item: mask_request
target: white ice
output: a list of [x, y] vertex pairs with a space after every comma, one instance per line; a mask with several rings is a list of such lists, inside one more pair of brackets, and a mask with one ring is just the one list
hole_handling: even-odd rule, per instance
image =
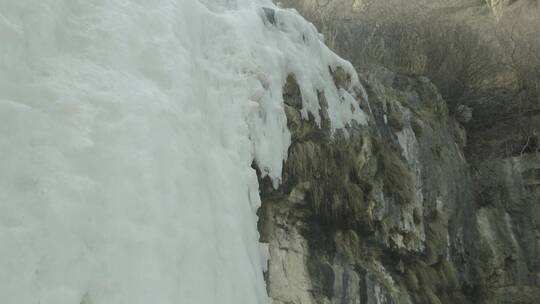
[[[258, 242], [256, 210], [260, 203], [256, 173], [251, 167], [253, 161], [278, 184], [290, 140], [283, 108], [282, 87], [288, 74], [295, 73], [302, 90], [304, 112], [318, 116], [317, 90], [325, 90], [333, 128], [342, 128], [352, 121], [366, 122], [357, 101], [348, 93], [335, 87], [328, 69], [340, 66], [353, 75], [353, 86], [358, 82], [351, 65], [340, 59], [324, 46], [314, 27], [292, 11], [277, 9], [270, 1], [224, 0], [0, 0], [0, 304], [249, 304], [268, 303], [263, 276], [265, 254]], [[276, 24], [265, 19], [262, 7], [275, 9]]]

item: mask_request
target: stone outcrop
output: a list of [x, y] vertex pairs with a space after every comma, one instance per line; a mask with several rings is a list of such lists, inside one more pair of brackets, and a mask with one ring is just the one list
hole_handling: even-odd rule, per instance
[[[533, 303], [540, 298], [540, 209], [538, 205], [540, 194], [540, 156], [537, 137], [532, 136], [524, 149], [507, 154], [489, 153], [516, 135], [504, 131], [504, 122], [493, 122], [490, 129], [469, 127], [467, 120], [460, 122], [451, 114], [436, 87], [425, 77], [412, 77], [396, 74], [383, 68], [375, 68], [362, 79], [370, 100], [359, 101], [369, 117], [369, 126], [354, 126], [332, 134], [324, 108], [324, 99], [321, 93], [321, 125], [317, 126], [313, 119], [303, 120], [300, 113], [301, 93], [292, 74], [284, 90], [288, 123], [292, 136], [292, 143], [284, 169], [282, 184], [276, 190], [268, 179], [260, 179], [262, 206], [259, 210], [261, 241], [268, 244], [270, 257], [266, 278], [268, 291], [275, 304], [490, 303]], [[337, 87], [348, 88], [348, 77], [335, 73]], [[530, 123], [540, 124], [540, 116], [530, 115]]]

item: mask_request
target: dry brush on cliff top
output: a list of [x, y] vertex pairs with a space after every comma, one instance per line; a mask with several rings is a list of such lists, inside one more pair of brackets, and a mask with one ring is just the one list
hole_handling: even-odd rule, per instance
[[499, 116], [481, 120], [482, 124], [502, 119], [512, 119], [540, 109], [540, 36], [538, 32], [540, 25], [539, 10], [534, 5], [524, 14], [526, 1], [501, 2], [496, 5], [491, 2], [456, 1], [452, 2], [415, 0], [407, 2], [395, 0], [374, 1], [348, 0], [331, 1], [323, 0], [284, 0], [282, 5], [296, 8], [320, 28], [328, 44], [344, 57], [348, 59], [360, 70], [366, 70], [375, 65], [381, 65], [403, 74], [428, 76], [437, 86], [454, 112], [461, 103], [484, 111], [486, 107], [498, 109]]

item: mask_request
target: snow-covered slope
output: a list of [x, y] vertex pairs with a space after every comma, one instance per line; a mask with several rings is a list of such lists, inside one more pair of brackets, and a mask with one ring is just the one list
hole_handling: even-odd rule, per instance
[[0, 0], [0, 304], [97, 304], [176, 303], [195, 304], [218, 303], [245, 304], [268, 303], [263, 278], [265, 254], [258, 242], [256, 210], [260, 204], [256, 174], [251, 165], [253, 161], [277, 183], [290, 140], [283, 108], [282, 87], [288, 74], [295, 73], [304, 97], [303, 108], [317, 117], [319, 108], [315, 90], [325, 90], [333, 128], [340, 128], [353, 120], [363, 123], [364, 117], [356, 102], [344, 91], [335, 89], [329, 70], [339, 65], [354, 75], [351, 66], [335, 56], [321, 43], [315, 29], [295, 13], [278, 9], [269, 1], [227, 0]]

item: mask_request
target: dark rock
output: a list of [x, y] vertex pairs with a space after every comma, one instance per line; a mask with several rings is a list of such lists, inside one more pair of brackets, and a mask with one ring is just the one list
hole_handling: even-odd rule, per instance
[[263, 10], [266, 21], [273, 25], [277, 24], [276, 23], [276, 12], [274, 9], [266, 7], [263, 7]]

